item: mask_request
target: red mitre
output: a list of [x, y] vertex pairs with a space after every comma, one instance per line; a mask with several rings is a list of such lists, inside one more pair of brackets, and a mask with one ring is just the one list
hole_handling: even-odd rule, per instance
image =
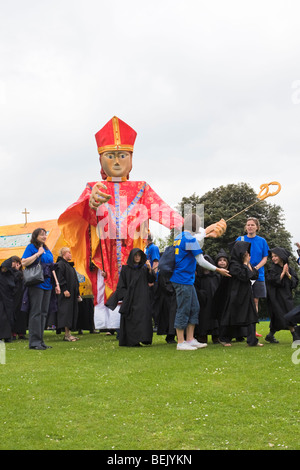
[[100, 154], [106, 151], [119, 150], [129, 151], [133, 152], [134, 143], [136, 138], [137, 134], [133, 129], [124, 122], [117, 117], [115, 115], [95, 136], [99, 154]]

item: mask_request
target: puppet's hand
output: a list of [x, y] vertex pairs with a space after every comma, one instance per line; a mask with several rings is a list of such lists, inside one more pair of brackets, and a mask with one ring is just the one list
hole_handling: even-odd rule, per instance
[[89, 205], [92, 209], [96, 210], [100, 205], [107, 202], [111, 197], [111, 196], [101, 191], [101, 189], [107, 189], [105, 185], [100, 182], [98, 182], [93, 186], [91, 194], [89, 201]]
[[206, 235], [206, 237], [217, 238], [223, 235], [226, 231], [227, 225], [224, 219], [219, 219], [221, 220], [214, 224], [212, 224], [205, 229]]

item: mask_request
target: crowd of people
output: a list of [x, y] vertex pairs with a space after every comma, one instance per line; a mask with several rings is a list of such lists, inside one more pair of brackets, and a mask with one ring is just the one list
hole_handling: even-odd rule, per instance
[[[177, 350], [195, 350], [207, 347], [209, 335], [213, 342], [229, 348], [233, 341], [246, 341], [249, 346], [262, 346], [257, 331], [259, 298], [267, 298], [267, 314], [270, 318], [270, 330], [265, 339], [268, 343], [279, 343], [274, 334], [281, 330], [290, 330], [293, 341], [300, 339], [298, 323], [300, 323], [300, 306], [294, 306], [293, 293], [298, 284], [298, 275], [289, 263], [290, 252], [281, 247], [269, 248], [265, 239], [257, 234], [260, 228], [258, 219], [248, 218], [245, 227], [245, 235], [236, 239], [227, 250], [222, 248], [214, 259], [202, 251], [204, 238], [210, 236], [200, 227], [196, 217], [192, 219], [191, 230], [184, 230], [174, 239], [174, 268], [171, 276], [160, 271], [160, 252], [149, 234], [145, 252], [138, 248], [131, 249], [126, 265], [122, 266], [117, 287], [105, 304], [112, 311], [119, 305], [120, 325], [116, 332], [119, 345], [134, 347], [151, 344], [154, 332], [165, 337], [167, 343], [175, 343]], [[49, 317], [55, 311], [56, 331], [64, 333], [63, 339], [68, 342], [79, 341], [72, 333], [78, 329], [78, 312], [81, 299], [77, 273], [73, 264], [71, 251], [67, 246], [61, 249], [59, 257], [55, 260], [46, 243], [47, 235], [43, 228], [37, 228], [32, 234], [31, 240], [21, 258], [13, 256], [2, 263], [0, 270], [0, 339], [10, 343], [13, 339], [28, 339], [30, 349], [43, 350], [50, 348], [43, 340]], [[25, 285], [22, 270], [35, 267], [39, 262], [43, 267], [43, 282]], [[270, 258], [270, 265], [265, 272], [265, 264]], [[297, 251], [300, 259], [300, 244]]]
[[[197, 227], [194, 227], [194, 233], [183, 233], [175, 243], [179, 243], [178, 258], [174, 273], [170, 280], [175, 290], [174, 302], [178, 301], [175, 313], [175, 326], [178, 340], [177, 349], [189, 350], [207, 347], [207, 336], [211, 335], [213, 343], [220, 343], [226, 347], [231, 346], [233, 337], [238, 341], [243, 341], [247, 339], [248, 346], [264, 346], [258, 340], [259, 336], [256, 332], [256, 325], [258, 321], [259, 298], [267, 298], [267, 314], [270, 318], [270, 332], [265, 339], [269, 343], [278, 343], [274, 332], [286, 329], [290, 330], [293, 340], [300, 339], [296, 326], [300, 319], [300, 307], [293, 308], [293, 290], [298, 286], [298, 276], [289, 264], [290, 253], [282, 247], [269, 248], [265, 239], [257, 234], [260, 228], [259, 221], [255, 218], [249, 218], [246, 223], [245, 230], [246, 235], [237, 238], [231, 245], [229, 255], [223, 248], [214, 260], [207, 255], [203, 255], [209, 264], [205, 265], [196, 258], [202, 250], [197, 243]], [[271, 261], [270, 267], [265, 274], [265, 265], [270, 255]], [[185, 250], [186, 243], [185, 236], [194, 250]], [[189, 289], [190, 294], [184, 298], [182, 286]], [[188, 335], [189, 328], [193, 328], [195, 323], [194, 335]], [[185, 278], [188, 271], [190, 278]]]

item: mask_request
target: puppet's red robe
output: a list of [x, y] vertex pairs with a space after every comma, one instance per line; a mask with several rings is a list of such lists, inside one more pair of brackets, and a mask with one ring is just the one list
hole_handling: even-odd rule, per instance
[[91, 269], [92, 265], [106, 272], [105, 285], [106, 300], [116, 288], [122, 265], [126, 263], [131, 249], [137, 247], [144, 249], [144, 241], [147, 237], [149, 219], [159, 223], [170, 229], [183, 226], [183, 218], [160, 198], [145, 181], [124, 181], [116, 182], [106, 180], [102, 182], [107, 188], [104, 192], [112, 196], [108, 203], [100, 205], [97, 212], [89, 207], [89, 200], [94, 183], [89, 182], [77, 202], [73, 204], [59, 217], [58, 222], [64, 238], [71, 250], [77, 271], [82, 274], [87, 275], [91, 281], [95, 303], [97, 302], [97, 269]]

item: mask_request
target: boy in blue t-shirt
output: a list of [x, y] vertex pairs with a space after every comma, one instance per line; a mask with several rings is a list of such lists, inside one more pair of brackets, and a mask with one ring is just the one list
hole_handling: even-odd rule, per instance
[[[188, 231], [183, 231], [180, 235], [176, 237], [174, 241], [175, 251], [175, 268], [170, 280], [175, 290], [176, 296], [177, 307], [174, 325], [176, 329], [178, 343], [177, 350], [193, 350], [206, 347], [207, 343], [199, 343], [194, 337], [194, 329], [196, 324], [198, 324], [198, 317], [200, 308], [194, 284], [196, 267], [197, 262], [204, 268], [212, 271], [216, 271], [223, 275], [229, 275], [228, 271], [224, 269], [216, 267], [204, 259], [202, 250], [196, 238]], [[186, 330], [186, 342], [184, 339], [184, 333]]]
[[170, 280], [175, 283], [187, 285], [194, 285], [196, 265], [196, 256], [203, 253], [196, 238], [192, 236], [188, 231], [184, 231], [174, 240], [175, 252], [175, 269], [172, 276]]

